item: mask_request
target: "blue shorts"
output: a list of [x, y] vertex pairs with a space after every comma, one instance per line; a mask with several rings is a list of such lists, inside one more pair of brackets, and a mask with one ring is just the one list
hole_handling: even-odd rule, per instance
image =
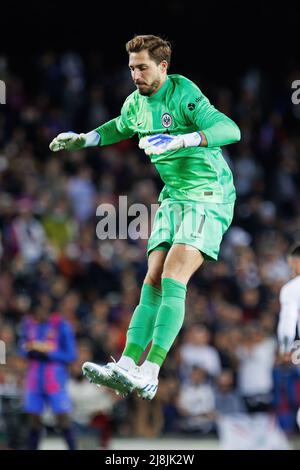
[[30, 391], [25, 394], [24, 403], [23, 407], [25, 412], [33, 414], [41, 414], [46, 404], [50, 406], [54, 414], [60, 414], [67, 413], [71, 412], [72, 408], [71, 400], [66, 390], [60, 390], [59, 392], [51, 394], [46, 394], [42, 392], [34, 392]]

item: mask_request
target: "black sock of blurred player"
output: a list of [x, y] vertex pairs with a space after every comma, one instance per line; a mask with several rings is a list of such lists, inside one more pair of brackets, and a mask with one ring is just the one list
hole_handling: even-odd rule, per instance
[[69, 450], [76, 450], [75, 438], [73, 429], [70, 427], [68, 428], [66, 428], [62, 429], [62, 435], [64, 438], [68, 446]]
[[29, 432], [28, 445], [28, 449], [31, 450], [36, 450], [38, 449], [38, 445], [41, 437], [42, 430], [40, 429], [35, 428], [31, 428]]

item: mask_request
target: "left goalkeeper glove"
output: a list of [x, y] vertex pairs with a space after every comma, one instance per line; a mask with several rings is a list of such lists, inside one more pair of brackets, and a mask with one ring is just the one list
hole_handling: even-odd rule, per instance
[[202, 137], [200, 132], [195, 132], [176, 136], [168, 134], [158, 134], [145, 137], [142, 138], [139, 143], [139, 147], [144, 150], [147, 155], [159, 155], [165, 152], [187, 147], [195, 147], [200, 145], [202, 141]]

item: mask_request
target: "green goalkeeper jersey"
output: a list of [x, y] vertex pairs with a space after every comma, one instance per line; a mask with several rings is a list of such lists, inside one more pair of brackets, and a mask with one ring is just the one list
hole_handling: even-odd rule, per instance
[[232, 173], [222, 154], [220, 146], [235, 142], [240, 139], [240, 132], [238, 126], [229, 118], [215, 108], [192, 81], [180, 75], [169, 75], [160, 89], [153, 96], [143, 96], [136, 90], [125, 100], [120, 116], [107, 122], [96, 129], [101, 138], [100, 145], [109, 145], [132, 137], [137, 133], [139, 138], [152, 134], [167, 133], [176, 135], [199, 131], [203, 131], [208, 142], [208, 147], [189, 147], [171, 151], [167, 151], [160, 155], [151, 155], [150, 157], [165, 185], [159, 197], [159, 201], [168, 198], [179, 200], [191, 200], [205, 202], [226, 203], [234, 201], [236, 197]]

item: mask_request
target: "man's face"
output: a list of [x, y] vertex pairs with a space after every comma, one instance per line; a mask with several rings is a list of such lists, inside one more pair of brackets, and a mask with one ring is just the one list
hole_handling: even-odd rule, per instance
[[41, 306], [40, 306], [36, 308], [34, 314], [36, 321], [40, 323], [46, 322], [48, 320], [50, 312], [46, 309]]
[[150, 58], [147, 50], [144, 50], [140, 52], [134, 52], [129, 54], [129, 67], [131, 71], [131, 75], [134, 82], [138, 90], [141, 95], [150, 96], [156, 92], [160, 87], [165, 80], [167, 71], [167, 62], [163, 61], [158, 64]]
[[288, 259], [288, 263], [291, 270], [294, 276], [295, 275], [300, 275], [300, 257], [298, 256], [289, 256]]

